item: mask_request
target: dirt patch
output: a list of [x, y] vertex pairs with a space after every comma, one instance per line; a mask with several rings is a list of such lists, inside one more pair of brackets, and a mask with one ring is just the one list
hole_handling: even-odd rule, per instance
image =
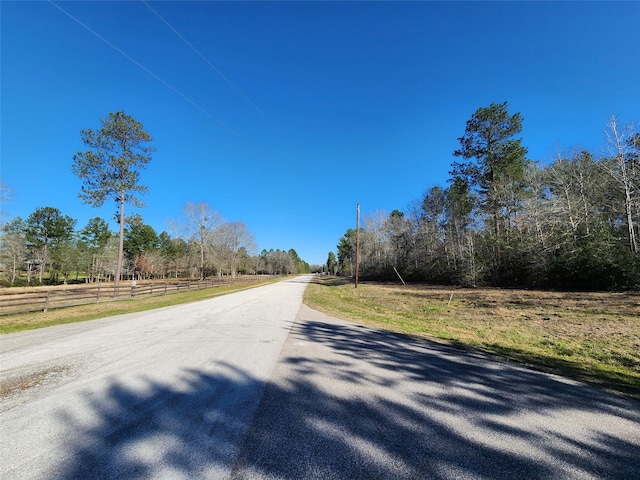
[[18, 392], [41, 385], [54, 376], [59, 375], [70, 369], [68, 366], [62, 366], [58, 365], [34, 372], [19, 374], [13, 377], [2, 379], [0, 382], [0, 398], [4, 398]]
[[36, 395], [44, 390], [53, 388], [61, 384], [71, 378], [78, 369], [78, 362], [71, 359], [65, 359], [69, 361], [62, 360], [25, 366], [7, 370], [1, 372], [0, 387], [0, 411], [3, 411], [30, 400]]

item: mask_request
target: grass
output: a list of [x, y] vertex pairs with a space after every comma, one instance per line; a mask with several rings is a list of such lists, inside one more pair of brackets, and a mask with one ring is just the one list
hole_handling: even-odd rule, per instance
[[399, 285], [360, 283], [357, 289], [347, 279], [317, 278], [305, 291], [305, 303], [328, 314], [363, 324], [417, 337], [445, 343], [461, 348], [479, 349], [503, 359], [523, 363], [531, 367], [590, 383], [640, 399], [640, 293], [586, 293], [519, 290], [450, 288], [416, 285]]
[[92, 320], [105, 317], [143, 311], [202, 300], [282, 280], [282, 276], [253, 282], [233, 284], [199, 290], [192, 290], [164, 296], [131, 299], [55, 309], [47, 312], [34, 312], [0, 316], [0, 334], [12, 333], [63, 324]]
[[[602, 386], [610, 390], [640, 399], [640, 294], [588, 293], [487, 289], [468, 289], [410, 285], [405, 286], [367, 283], [360, 283], [358, 290], [345, 278], [317, 277], [305, 291], [305, 303], [328, 314], [371, 326], [464, 348], [479, 349], [503, 359], [523, 363], [531, 367]], [[159, 297], [132, 299], [0, 317], [0, 333], [9, 333], [142, 311], [201, 300], [281, 280], [281, 277], [263, 281], [185, 292]]]

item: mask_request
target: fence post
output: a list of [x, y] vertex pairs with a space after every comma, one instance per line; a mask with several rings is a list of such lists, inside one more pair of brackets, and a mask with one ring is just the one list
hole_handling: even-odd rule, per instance
[[98, 283], [96, 299], [96, 303], [99, 303], [100, 295], [100, 283]]
[[47, 312], [48, 310], [49, 304], [49, 300], [51, 291], [49, 290], [48, 290], [46, 295], [44, 308], [43, 312]]
[[164, 288], [164, 295], [168, 294], [167, 293], [167, 281], [165, 281]]

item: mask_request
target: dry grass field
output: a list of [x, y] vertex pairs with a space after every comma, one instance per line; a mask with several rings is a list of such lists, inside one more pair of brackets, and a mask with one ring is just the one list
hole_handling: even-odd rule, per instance
[[305, 294], [305, 302], [314, 308], [338, 317], [413, 336], [451, 344], [458, 347], [480, 349], [504, 359], [523, 363], [529, 366], [602, 386], [610, 390], [640, 398], [640, 293], [606, 293], [562, 292], [504, 289], [471, 289], [417, 285], [401, 285], [361, 283], [356, 290], [353, 284], [341, 278], [319, 278], [310, 285]]

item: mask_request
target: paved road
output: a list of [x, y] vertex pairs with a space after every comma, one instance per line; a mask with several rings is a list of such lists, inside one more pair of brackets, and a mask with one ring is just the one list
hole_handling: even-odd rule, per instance
[[306, 276], [187, 305], [10, 335], [0, 337], [0, 365], [2, 384], [0, 399], [0, 479], [13, 479], [176, 478], [227, 478], [231, 472], [239, 447], [301, 305], [302, 295], [310, 277]]
[[584, 385], [435, 344], [410, 340], [403, 336], [356, 325], [321, 314], [303, 305], [267, 388], [232, 475], [234, 479], [318, 478], [334, 479], [640, 479], [640, 402], [606, 394]]
[[301, 296], [309, 277], [300, 278], [186, 306], [2, 337], [0, 362], [5, 390], [0, 400], [1, 478], [96, 478], [371, 479], [375, 478], [492, 479], [576, 479], [599, 478], [640, 479], [640, 403], [604, 393], [590, 387], [466, 353], [341, 321], [301, 306]]

